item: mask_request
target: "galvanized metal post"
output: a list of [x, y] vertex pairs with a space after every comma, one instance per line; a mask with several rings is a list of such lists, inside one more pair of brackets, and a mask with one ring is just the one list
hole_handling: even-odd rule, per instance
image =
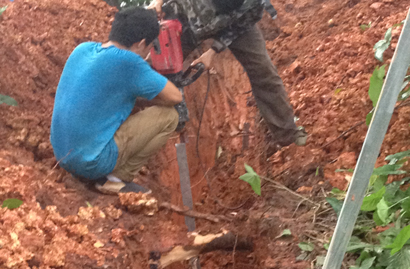
[[352, 233], [370, 178], [392, 115], [405, 75], [410, 64], [410, 11], [409, 11], [395, 52], [374, 114], [372, 122], [370, 126], [361, 151], [351, 183], [348, 190], [328, 252], [324, 264], [323, 269], [339, 269], [343, 261], [344, 255]]

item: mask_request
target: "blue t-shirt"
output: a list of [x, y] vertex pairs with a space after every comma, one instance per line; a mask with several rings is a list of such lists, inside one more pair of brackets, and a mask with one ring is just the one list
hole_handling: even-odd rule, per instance
[[79, 45], [68, 58], [59, 82], [56, 94], [51, 126], [51, 141], [56, 158], [61, 166], [72, 174], [92, 179], [100, 178], [112, 172], [116, 164], [118, 153], [118, 149], [113, 137], [118, 128], [129, 116], [134, 106], [137, 97], [142, 97], [151, 100], [161, 92], [167, 83], [167, 79], [155, 71], [138, 55], [130, 51], [120, 49], [114, 46], [103, 48], [100, 43], [88, 42]]

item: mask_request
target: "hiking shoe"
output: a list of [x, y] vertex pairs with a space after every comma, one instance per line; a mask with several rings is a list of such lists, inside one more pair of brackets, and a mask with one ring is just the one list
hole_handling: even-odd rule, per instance
[[300, 126], [295, 134], [295, 138], [294, 143], [298, 146], [305, 146], [306, 144], [307, 139], [308, 135], [304, 128]]
[[95, 183], [95, 188], [99, 191], [104, 194], [108, 194], [113, 195], [120, 193], [125, 193], [132, 192], [139, 193], [139, 192], [148, 194], [152, 191], [148, 189], [133, 182], [112, 182], [105, 178], [106, 179], [99, 180], [99, 182]]
[[268, 158], [280, 150], [284, 147], [291, 145], [293, 143], [298, 146], [305, 146], [307, 141], [308, 134], [307, 133], [303, 127], [298, 127], [298, 131], [297, 129], [293, 136], [289, 137], [286, 139], [280, 141], [270, 142], [268, 145], [266, 153]]

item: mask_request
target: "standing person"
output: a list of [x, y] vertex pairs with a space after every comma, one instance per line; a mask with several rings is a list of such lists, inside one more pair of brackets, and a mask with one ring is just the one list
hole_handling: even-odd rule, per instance
[[[269, 1], [263, 0], [177, 0], [181, 21], [189, 30], [196, 39], [200, 41], [210, 38], [214, 38], [213, 46], [192, 63], [192, 65], [201, 62], [209, 69], [216, 54], [228, 48], [245, 69], [250, 81], [255, 99], [260, 112], [268, 126], [273, 138], [270, 144], [271, 148], [275, 150], [293, 143], [300, 146], [306, 145], [307, 133], [295, 125], [293, 111], [288, 101], [288, 97], [281, 79], [267, 52], [264, 37], [256, 24], [262, 17], [264, 9], [269, 10], [272, 17], [276, 17], [276, 12]], [[160, 17], [162, 11], [163, 0], [154, 0], [148, 8], [155, 9]], [[182, 35], [182, 41], [186, 48], [190, 41], [184, 40], [190, 35]], [[193, 50], [197, 44], [190, 44], [189, 50]]]
[[[133, 182], [135, 175], [148, 159], [164, 145], [177, 126], [179, 113], [172, 107], [182, 101], [182, 96], [179, 90], [163, 76], [154, 71], [145, 60], [152, 46], [152, 42], [159, 34], [159, 27], [155, 12], [137, 7], [131, 7], [116, 14], [109, 37], [109, 41], [105, 43], [89, 42], [83, 43], [76, 47], [68, 59], [61, 76], [56, 94], [51, 126], [51, 141], [58, 164], [76, 177], [96, 183], [96, 188], [104, 193], [133, 192], [147, 192], [147, 189]], [[153, 101], [155, 105], [130, 116], [138, 96]]]

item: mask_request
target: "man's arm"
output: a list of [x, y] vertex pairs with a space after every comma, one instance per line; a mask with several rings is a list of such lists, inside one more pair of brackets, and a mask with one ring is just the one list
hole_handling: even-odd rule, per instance
[[149, 6], [148, 5], [147, 9], [155, 9], [155, 10], [157, 13], [158, 18], [160, 19], [162, 16], [162, 6], [164, 1], [162, 0], [153, 0]]
[[151, 100], [153, 104], [166, 106], [173, 106], [181, 102], [182, 102], [182, 95], [178, 88], [172, 83], [173, 82], [168, 81], [164, 88], [155, 98]]

